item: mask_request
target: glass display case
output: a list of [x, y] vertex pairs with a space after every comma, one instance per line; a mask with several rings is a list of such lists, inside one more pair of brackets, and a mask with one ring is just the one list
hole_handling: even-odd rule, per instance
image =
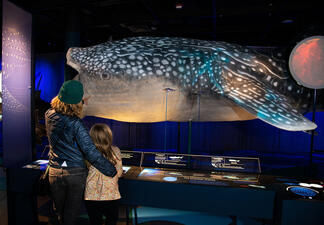
[[207, 171], [211, 172], [213, 171], [217, 172], [221, 171], [226, 172], [233, 172], [256, 173], [261, 173], [260, 162], [258, 158], [246, 157], [219, 156], [184, 154], [168, 153], [156, 152], [158, 153], [150, 152], [136, 152], [132, 151], [122, 150], [121, 152], [124, 165], [130, 165], [142, 167], [155, 167], [160, 168], [181, 169], [185, 169], [195, 171]]
[[[244, 188], [256, 190], [271, 190], [279, 193], [287, 198], [294, 199], [302, 198], [303, 199], [318, 199], [322, 200], [324, 196], [324, 182], [320, 180], [310, 180], [306, 178], [300, 179], [288, 177], [274, 176], [265, 174], [261, 174], [260, 162], [258, 158], [203, 155], [182, 154], [154, 152], [145, 152], [121, 150], [123, 169], [122, 183], [133, 181], [138, 181], [157, 182], [158, 187], [162, 183], [190, 184], [197, 185], [219, 187]], [[23, 169], [29, 169], [29, 171], [35, 171], [39, 174], [45, 170], [48, 164], [48, 160], [41, 159], [24, 166]]]
[[227, 186], [237, 187], [241, 185], [248, 185], [254, 188], [266, 188], [258, 183], [261, 172], [259, 158], [233, 157], [200, 155], [184, 154], [144, 152], [138, 152], [123, 150], [121, 152], [122, 156], [124, 173], [124, 178], [146, 181], [189, 184], [194, 184], [220, 186], [226, 187]]

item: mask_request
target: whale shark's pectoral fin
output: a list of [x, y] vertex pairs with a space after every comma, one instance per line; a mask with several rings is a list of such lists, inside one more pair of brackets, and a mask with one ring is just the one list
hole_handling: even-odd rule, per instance
[[268, 87], [262, 83], [253, 79], [246, 78], [248, 79], [239, 79], [239, 82], [233, 80], [227, 83], [227, 88], [228, 90], [225, 95], [239, 105], [260, 119], [272, 125], [281, 129], [292, 131], [300, 131], [311, 130], [316, 129], [317, 125], [306, 118], [301, 114], [290, 104], [290, 100], [286, 97], [275, 90]]

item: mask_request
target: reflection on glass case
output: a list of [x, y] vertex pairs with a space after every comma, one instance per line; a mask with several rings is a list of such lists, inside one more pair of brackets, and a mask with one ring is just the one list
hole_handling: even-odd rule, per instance
[[259, 175], [257, 174], [232, 173], [231, 174], [223, 172], [200, 173], [189, 171], [180, 171], [172, 169], [165, 170], [161, 169], [149, 168], [145, 168], [139, 173], [138, 178], [142, 180], [158, 181], [173, 182], [182, 183], [205, 184], [221, 186], [231, 186], [243, 184], [250, 184], [252, 185], [258, 182]]
[[123, 165], [131, 165], [143, 167], [153, 167], [164, 168], [185, 169], [192, 170], [213, 171], [236, 172], [255, 173], [261, 173], [260, 162], [258, 158], [242, 157], [213, 156], [205, 155], [176, 154], [172, 153], [165, 153], [141, 152], [125, 151], [121, 151], [122, 153]]
[[129, 165], [136, 166], [140, 166], [142, 161], [143, 156], [143, 152], [138, 152], [122, 150], [121, 152], [122, 160], [123, 165]]
[[35, 161], [27, 165], [23, 166], [23, 168], [35, 169], [44, 170], [45, 170], [48, 164], [49, 160], [39, 160]]
[[123, 173], [126, 174], [131, 167], [125, 166], [123, 166], [122, 169], [123, 169]]

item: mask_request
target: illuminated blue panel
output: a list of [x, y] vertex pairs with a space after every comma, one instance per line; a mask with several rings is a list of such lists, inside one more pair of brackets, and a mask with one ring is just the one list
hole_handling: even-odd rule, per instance
[[[29, 162], [32, 160], [31, 115], [31, 46], [32, 16], [8, 1], [3, 1], [3, 16], [2, 39], [2, 65], [3, 72], [2, 76], [3, 118], [3, 140], [6, 140], [3, 144], [3, 153], [4, 165], [7, 167], [19, 166]], [[19, 141], [16, 140], [19, 136]]]
[[309, 188], [301, 187], [293, 187], [289, 188], [290, 191], [295, 194], [305, 197], [312, 197], [316, 196], [318, 192], [317, 192], [314, 190]]

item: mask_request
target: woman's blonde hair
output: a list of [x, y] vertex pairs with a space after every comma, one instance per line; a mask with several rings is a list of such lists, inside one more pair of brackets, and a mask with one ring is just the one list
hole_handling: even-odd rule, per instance
[[83, 105], [81, 102], [77, 104], [69, 104], [62, 102], [57, 96], [53, 98], [51, 102], [51, 106], [56, 112], [69, 116], [75, 116], [81, 118], [82, 111]]
[[98, 124], [93, 125], [90, 130], [90, 135], [97, 149], [110, 161], [112, 162], [115, 166], [117, 162], [116, 159], [118, 159], [114, 152], [112, 148], [113, 135], [111, 130], [109, 126], [105, 124], [101, 123], [96, 123]]

